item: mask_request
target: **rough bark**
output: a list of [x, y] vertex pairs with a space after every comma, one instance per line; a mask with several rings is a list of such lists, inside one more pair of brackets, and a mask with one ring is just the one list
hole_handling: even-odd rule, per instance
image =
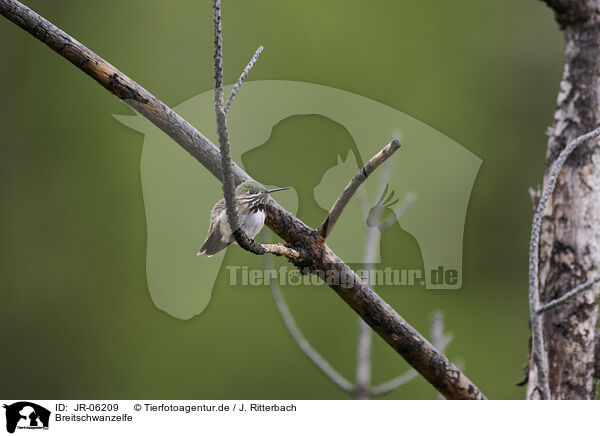
[[[348, 281], [330, 285], [346, 303], [364, 319], [381, 337], [442, 394], [449, 399], [485, 399], [484, 395], [464, 374], [397, 313], [366, 284], [325, 244], [317, 229], [310, 228], [272, 199], [267, 204], [267, 225], [297, 251], [304, 262], [294, 262], [302, 271], [327, 276], [329, 272], [338, 277], [346, 277]], [[96, 54], [45, 19], [15, 0], [0, 0], [0, 14], [16, 24], [41, 41], [100, 83], [105, 88], [128, 104], [166, 133], [194, 157], [218, 179], [222, 179], [220, 150], [179, 115], [142, 87]], [[251, 178], [233, 162], [232, 169], [234, 182], [238, 184]]]
[[575, 25], [586, 21], [590, 13], [589, 6], [594, 2], [589, 2], [585, 0], [541, 0], [554, 10], [556, 20], [563, 29], [570, 25]]
[[[545, 210], [540, 242], [540, 300], [542, 305], [563, 295], [573, 288], [599, 274], [600, 264], [600, 152], [597, 138], [577, 148], [568, 159], [560, 174], [551, 200]], [[600, 47], [600, 0], [545, 0], [554, 10], [559, 24], [564, 29], [565, 43], [565, 63], [553, 123], [549, 130], [545, 183], [552, 164], [566, 144], [599, 125]], [[543, 328], [548, 364], [551, 399], [595, 399], [594, 365], [595, 347], [595, 330], [598, 314], [598, 288], [592, 287], [566, 303], [545, 312], [543, 316]], [[539, 398], [539, 393], [535, 388], [537, 380], [535, 365], [530, 365], [528, 398]]]

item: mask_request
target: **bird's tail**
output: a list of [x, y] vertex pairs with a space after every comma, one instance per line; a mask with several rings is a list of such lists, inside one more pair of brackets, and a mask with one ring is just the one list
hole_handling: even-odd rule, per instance
[[200, 249], [197, 254], [199, 256], [203, 254], [209, 257], [213, 256], [227, 247], [229, 243], [224, 241], [220, 232], [216, 231], [210, 234]]

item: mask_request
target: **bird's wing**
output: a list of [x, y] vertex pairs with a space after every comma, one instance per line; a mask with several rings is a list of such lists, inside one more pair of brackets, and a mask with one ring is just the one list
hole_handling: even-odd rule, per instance
[[222, 219], [226, 219], [223, 215], [225, 214], [225, 204], [223, 199], [216, 203], [211, 212], [211, 218], [208, 231], [208, 235], [202, 246], [198, 252], [197, 255], [203, 254], [210, 257], [216, 254], [228, 246], [230, 242], [225, 241], [221, 230], [221, 225], [219, 225]]

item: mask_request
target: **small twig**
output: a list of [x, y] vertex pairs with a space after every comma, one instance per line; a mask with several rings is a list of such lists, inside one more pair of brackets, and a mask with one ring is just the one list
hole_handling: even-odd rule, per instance
[[283, 256], [291, 260], [298, 261], [300, 258], [300, 253], [292, 248], [286, 246], [281, 244], [264, 244], [260, 245], [265, 249], [265, 253], [268, 253], [280, 256]]
[[263, 246], [247, 236], [239, 224], [235, 196], [235, 187], [233, 179], [232, 162], [226, 116], [223, 104], [223, 67], [221, 9], [220, 0], [214, 0], [213, 4], [214, 14], [214, 38], [215, 50], [214, 55], [215, 87], [214, 106], [215, 110], [218, 136], [220, 146], [221, 156], [222, 187], [225, 200], [228, 222], [236, 241], [241, 248], [254, 254], [261, 255], [271, 253], [284, 256], [290, 259], [298, 260], [300, 256], [297, 251], [279, 244], [268, 246]]
[[[354, 392], [354, 385], [336, 371], [311, 345], [298, 328], [280, 291], [274, 281], [270, 282], [272, 296], [284, 322], [289, 332], [300, 348], [311, 361], [328, 377], [339, 387], [343, 390], [349, 393]], [[270, 256], [265, 256], [266, 260]]]
[[445, 333], [444, 328], [444, 315], [442, 311], [436, 311], [431, 314], [431, 335], [432, 343], [438, 350], [443, 352], [451, 342], [453, 339], [453, 335]]
[[322, 224], [319, 229], [319, 234], [325, 239], [331, 232], [342, 212], [358, 188], [367, 178], [371, 173], [391, 156], [399, 149], [401, 145], [399, 141], [394, 139], [379, 152], [368, 161], [363, 167], [353, 178], [346, 187], [340, 196], [333, 205], [328, 215]]
[[538, 385], [542, 399], [550, 399], [547, 356], [545, 350], [541, 317], [539, 312], [540, 306], [539, 283], [539, 249], [541, 225], [545, 209], [554, 190], [559, 173], [570, 154], [580, 145], [591, 139], [600, 135], [600, 127], [588, 133], [580, 136], [568, 144], [561, 152], [551, 168], [547, 183], [544, 187], [533, 219], [529, 252], [529, 301], [532, 333], [533, 359], [537, 369], [537, 375]]
[[[340, 388], [346, 392], [351, 393], [355, 391], [354, 385], [334, 369], [312, 346], [299, 329], [284, 299], [278, 284], [273, 278], [269, 276], [269, 285], [273, 299], [287, 329], [300, 348], [311, 361], [329, 378]], [[272, 260], [270, 256], [264, 256], [264, 262], [266, 270], [273, 270], [273, 265]], [[264, 231], [263, 234], [266, 240], [268, 232]]]
[[566, 293], [560, 297], [542, 305], [538, 308], [537, 313], [540, 314], [547, 311], [552, 309], [570, 300], [574, 297], [592, 287], [596, 283], [600, 282], [600, 276], [596, 276], [596, 277], [584, 283], [577, 286], [570, 291]]
[[402, 386], [415, 379], [419, 375], [417, 371], [410, 369], [403, 374], [389, 381], [377, 386], [372, 388], [370, 392], [372, 396], [381, 396], [386, 394]]
[[227, 113], [241, 86], [242, 83], [249, 73], [255, 64], [261, 54], [263, 50], [263, 46], [259, 46], [255, 53], [245, 68], [232, 89], [229, 96], [224, 108], [225, 113], [226, 111]]
[[354, 393], [355, 399], [369, 399], [370, 389], [372, 365], [372, 328], [359, 317], [358, 320], [359, 325], [357, 349], [356, 382], [356, 388]]

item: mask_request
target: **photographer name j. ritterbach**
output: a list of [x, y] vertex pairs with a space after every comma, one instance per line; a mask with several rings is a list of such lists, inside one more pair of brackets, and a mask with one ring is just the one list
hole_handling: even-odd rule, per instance
[[[278, 269], [258, 269], [245, 266], [230, 266], [226, 267], [229, 272], [229, 286], [261, 286], [276, 282], [281, 286], [336, 285], [351, 285], [355, 280], [360, 280], [372, 286], [418, 286], [425, 285], [425, 272], [420, 269], [395, 269], [390, 267], [357, 269], [355, 275], [348, 275], [336, 270], [312, 274], [308, 269], [300, 270], [291, 267], [283, 266]], [[453, 286], [457, 284], [459, 279], [459, 272], [454, 269], [448, 269], [441, 266], [430, 271], [431, 283], [435, 285], [448, 285]]]

